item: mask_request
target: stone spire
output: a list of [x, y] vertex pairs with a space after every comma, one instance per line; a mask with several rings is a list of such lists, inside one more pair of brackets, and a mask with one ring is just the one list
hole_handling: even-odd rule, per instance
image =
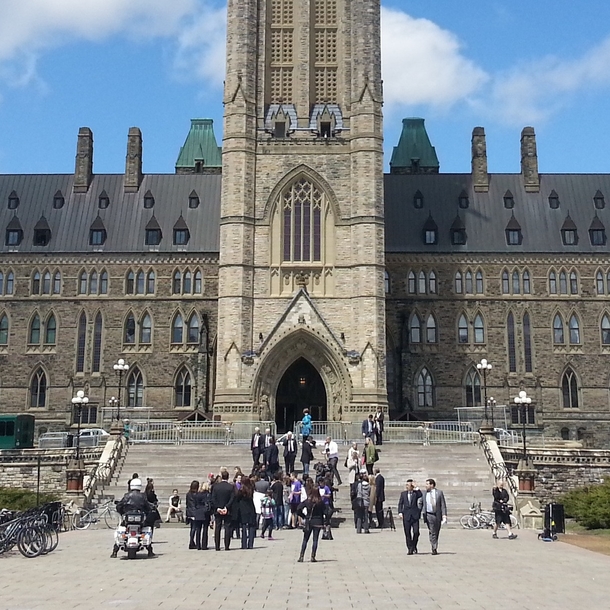
[[471, 160], [473, 188], [475, 192], [488, 192], [489, 188], [489, 179], [487, 158], [486, 145], [486, 139], [484, 127], [474, 127], [472, 135], [471, 147], [472, 153], [472, 162]]
[[90, 128], [86, 127], [81, 127], [78, 134], [77, 151], [76, 157], [73, 189], [75, 193], [86, 193], [91, 183], [93, 172], [93, 134]]
[[522, 130], [521, 137], [521, 173], [523, 177], [524, 185], [526, 192], [539, 192], [540, 188], [540, 183], [538, 169], [538, 164], [536, 140], [535, 132], [533, 127], [526, 127]]

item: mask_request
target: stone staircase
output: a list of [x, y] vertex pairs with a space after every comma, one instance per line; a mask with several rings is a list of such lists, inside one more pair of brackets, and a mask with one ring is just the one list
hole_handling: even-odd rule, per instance
[[[481, 450], [476, 446], [454, 444], [426, 446], [394, 443], [379, 447], [380, 459], [377, 463], [386, 480], [386, 507], [391, 506], [395, 515], [399, 497], [407, 478], [413, 478], [423, 491], [425, 484], [425, 479], [432, 476], [437, 482], [438, 488], [443, 490], [447, 500], [450, 526], [458, 524], [460, 515], [467, 513], [470, 506], [474, 501], [481, 501], [484, 508], [491, 504], [492, 479], [489, 467]], [[146, 477], [153, 477], [161, 509], [167, 508], [167, 500], [175, 487], [184, 499], [192, 480], [205, 481], [209, 472], [218, 472], [223, 465], [232, 473], [235, 466], [239, 465], [245, 473], [251, 468], [251, 456], [246, 445], [187, 444], [182, 445], [134, 445], [130, 446], [119, 477], [104, 493], [120, 499], [126, 490], [127, 482], [133, 473], [138, 473], [145, 483]], [[337, 506], [343, 509], [344, 514], [350, 510], [349, 488], [347, 484], [347, 472], [343, 467], [347, 446], [341, 446], [339, 469], [344, 482], [337, 495]]]

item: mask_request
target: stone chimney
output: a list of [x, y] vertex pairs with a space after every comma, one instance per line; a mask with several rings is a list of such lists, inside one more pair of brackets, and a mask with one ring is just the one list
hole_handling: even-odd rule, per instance
[[489, 188], [489, 180], [487, 159], [486, 146], [486, 139], [485, 132], [483, 127], [474, 127], [472, 135], [472, 176], [474, 192], [488, 192]]
[[125, 170], [124, 183], [124, 192], [137, 192], [142, 181], [142, 137], [140, 129], [136, 127], [130, 127], [128, 134], [128, 138]]
[[522, 130], [521, 137], [521, 173], [523, 177], [524, 185], [526, 192], [539, 192], [540, 188], [540, 183], [538, 169], [538, 164], [536, 140], [535, 132], [533, 127], [526, 127]]
[[91, 183], [93, 172], [93, 135], [91, 129], [87, 127], [80, 127], [78, 137], [73, 190], [76, 193], [86, 193]]

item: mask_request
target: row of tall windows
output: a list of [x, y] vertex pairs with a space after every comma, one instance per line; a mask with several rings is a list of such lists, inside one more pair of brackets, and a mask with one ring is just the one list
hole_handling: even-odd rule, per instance
[[438, 294], [437, 274], [433, 271], [426, 273], [424, 270], [418, 272], [412, 271], [409, 272], [407, 278], [407, 292], [410, 294]]
[[31, 278], [31, 295], [56, 295], [61, 293], [61, 273], [57, 271], [52, 272], [48, 270], [41, 271], [35, 269]]
[[517, 268], [510, 272], [506, 269], [502, 270], [501, 280], [502, 294], [508, 295], [510, 294], [517, 295], [522, 294], [526, 295], [531, 294], [531, 278], [529, 270], [525, 270], [521, 273]]
[[[199, 316], [196, 312], [192, 312], [187, 318], [179, 311], [174, 316], [171, 323], [171, 334], [170, 341], [172, 345], [198, 345], [200, 341], [200, 321]], [[126, 345], [132, 345], [147, 346], [152, 344], [153, 330], [153, 322], [150, 313], [144, 312], [138, 320], [133, 313], [129, 312], [124, 322], [123, 343]]]
[[484, 280], [482, 271], [477, 269], [474, 273], [469, 269], [464, 272], [458, 270], [455, 274], [454, 283], [455, 294], [484, 294]]

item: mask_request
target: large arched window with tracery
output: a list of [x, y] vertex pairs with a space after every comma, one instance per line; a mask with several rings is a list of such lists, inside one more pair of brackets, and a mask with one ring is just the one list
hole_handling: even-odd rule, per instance
[[322, 238], [323, 194], [313, 183], [303, 176], [285, 190], [281, 199], [283, 214], [282, 253], [284, 262], [322, 262]]

